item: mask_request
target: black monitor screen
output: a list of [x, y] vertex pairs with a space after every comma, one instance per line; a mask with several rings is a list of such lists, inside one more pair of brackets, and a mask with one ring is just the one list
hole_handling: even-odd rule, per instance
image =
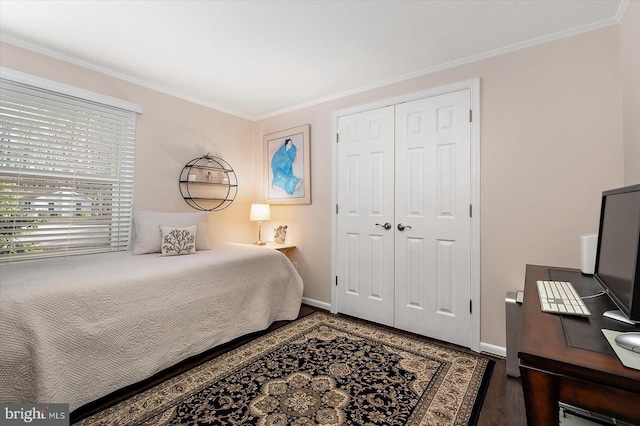
[[640, 309], [640, 300], [636, 300], [634, 305], [634, 293], [638, 293], [639, 288], [634, 289], [634, 284], [639, 287], [638, 276], [638, 254], [640, 235], [640, 185], [603, 193], [603, 202], [601, 214], [596, 269], [596, 276], [600, 282], [608, 291], [610, 296], [628, 318], [638, 320], [630, 317]]

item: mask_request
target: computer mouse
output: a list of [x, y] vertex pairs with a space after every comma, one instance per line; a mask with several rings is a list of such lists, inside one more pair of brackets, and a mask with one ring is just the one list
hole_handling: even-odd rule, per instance
[[621, 347], [640, 354], [640, 332], [628, 332], [626, 333], [622, 333], [615, 337], [615, 341], [617, 345]]

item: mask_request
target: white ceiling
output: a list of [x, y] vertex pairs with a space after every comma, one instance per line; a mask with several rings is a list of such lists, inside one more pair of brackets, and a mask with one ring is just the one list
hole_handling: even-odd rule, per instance
[[30, 49], [249, 119], [258, 119], [437, 70], [619, 22], [627, 0], [441, 1], [29, 1], [0, 0], [0, 40]]

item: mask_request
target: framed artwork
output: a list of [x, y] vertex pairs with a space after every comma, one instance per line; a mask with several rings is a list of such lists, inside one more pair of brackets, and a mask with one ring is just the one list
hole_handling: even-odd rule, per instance
[[300, 126], [263, 136], [264, 148], [265, 196], [267, 204], [311, 204], [310, 165], [310, 146], [310, 124]]

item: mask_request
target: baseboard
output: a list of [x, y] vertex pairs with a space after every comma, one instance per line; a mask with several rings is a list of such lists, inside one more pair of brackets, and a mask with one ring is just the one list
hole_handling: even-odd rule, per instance
[[326, 302], [319, 301], [311, 298], [303, 297], [302, 299], [302, 303], [315, 307], [323, 309], [330, 311], [331, 309], [331, 304]]
[[480, 351], [501, 357], [505, 358], [506, 356], [506, 349], [507, 348], [482, 342], [480, 344]]

